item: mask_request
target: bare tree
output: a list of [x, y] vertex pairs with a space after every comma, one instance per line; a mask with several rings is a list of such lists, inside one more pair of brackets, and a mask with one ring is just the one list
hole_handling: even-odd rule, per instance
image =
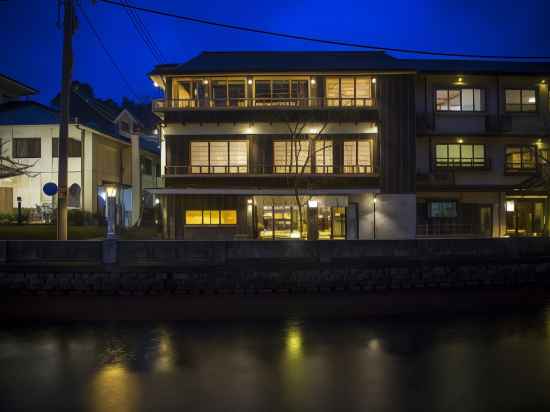
[[8, 140], [6, 141], [2, 140], [0, 144], [0, 179], [19, 176], [24, 175], [30, 177], [36, 177], [39, 173], [35, 173], [30, 170], [36, 163], [36, 161], [32, 163], [28, 164], [22, 163], [12, 159], [8, 154], [7, 148], [10, 141]]
[[[324, 152], [328, 147], [332, 148], [332, 143], [328, 146], [326, 139], [321, 138], [327, 126], [326, 122], [312, 134], [310, 130], [305, 133], [306, 138], [304, 140], [304, 130], [307, 126], [307, 122], [303, 121], [292, 122], [288, 121], [286, 123], [289, 133], [289, 139], [291, 146], [290, 152], [291, 161], [290, 165], [285, 165], [286, 171], [291, 176], [294, 196], [298, 212], [298, 218], [299, 232], [301, 236], [304, 221], [303, 212], [303, 208], [312, 197], [308, 192], [310, 188], [310, 173], [316, 171], [311, 169], [313, 166], [312, 158], [319, 152]], [[323, 145], [318, 149], [316, 147], [316, 141], [322, 141]], [[306, 195], [305, 199], [300, 194], [301, 190]]]

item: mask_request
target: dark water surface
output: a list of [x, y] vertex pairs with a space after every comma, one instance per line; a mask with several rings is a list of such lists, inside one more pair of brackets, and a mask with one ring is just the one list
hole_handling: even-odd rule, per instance
[[415, 316], [369, 320], [300, 321], [134, 322], [95, 322], [2, 324], [0, 336], [0, 411], [100, 411], [105, 412], [148, 411], [475, 411], [550, 411], [550, 307], [533, 310], [437, 317]]

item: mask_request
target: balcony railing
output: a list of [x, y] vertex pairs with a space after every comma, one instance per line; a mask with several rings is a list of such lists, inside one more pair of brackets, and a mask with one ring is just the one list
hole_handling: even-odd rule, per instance
[[278, 108], [291, 109], [324, 108], [370, 108], [374, 107], [374, 98], [316, 98], [234, 98], [220, 99], [206, 98], [184, 99], [158, 99], [153, 101], [153, 111], [203, 110], [230, 109], [245, 109], [249, 108], [262, 109]]
[[435, 159], [435, 169], [480, 169], [485, 170], [490, 169], [491, 163], [489, 158], [483, 158], [479, 158], [461, 159]]
[[359, 165], [343, 166], [343, 172], [336, 172], [334, 165], [318, 165], [314, 166], [308, 165], [304, 167], [295, 165], [289, 165], [279, 164], [273, 165], [257, 164], [255, 165], [225, 165], [221, 166], [215, 165], [167, 165], [164, 173], [168, 176], [205, 176], [228, 175], [242, 176], [251, 175], [278, 175], [282, 176], [287, 175], [343, 175], [356, 175], [370, 176], [374, 175], [374, 167], [370, 165]]

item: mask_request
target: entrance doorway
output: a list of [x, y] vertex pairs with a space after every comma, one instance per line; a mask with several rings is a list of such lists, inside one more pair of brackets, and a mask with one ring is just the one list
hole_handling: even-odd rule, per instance
[[506, 234], [510, 236], [543, 236], [545, 225], [545, 199], [506, 199]]

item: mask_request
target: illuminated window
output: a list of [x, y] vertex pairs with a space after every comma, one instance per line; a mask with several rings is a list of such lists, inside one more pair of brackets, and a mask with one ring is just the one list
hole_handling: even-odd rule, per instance
[[429, 217], [434, 218], [456, 218], [458, 214], [457, 213], [457, 205], [456, 201], [430, 201], [430, 207], [428, 213]]
[[217, 107], [232, 106], [243, 106], [245, 103], [245, 80], [232, 80], [225, 79], [221, 80], [212, 80], [212, 99], [213, 105]]
[[237, 223], [237, 214], [236, 210], [222, 210], [221, 213], [221, 224], [224, 225], [236, 225]]
[[288, 105], [292, 106], [301, 105], [307, 105], [309, 93], [309, 84], [308, 80], [294, 79], [283, 79], [271, 80], [256, 80], [254, 94], [256, 101], [256, 105]]
[[505, 89], [505, 110], [508, 112], [535, 112], [537, 107], [536, 91], [533, 89]]
[[191, 173], [248, 173], [248, 141], [213, 141], [207, 142], [199, 141], [191, 142]]
[[344, 142], [344, 173], [355, 173], [368, 174], [373, 173], [373, 166], [372, 159], [373, 161], [372, 151], [373, 139], [364, 139], [362, 140], [348, 141]]
[[486, 166], [485, 147], [483, 144], [435, 144], [435, 166], [438, 168], [482, 168]]
[[316, 140], [315, 143], [315, 173], [333, 173], [333, 146], [332, 141], [328, 140]]
[[507, 173], [511, 173], [525, 171], [532, 171], [536, 169], [536, 161], [537, 155], [535, 146], [507, 146], [506, 149], [506, 156], [505, 169]]
[[273, 142], [273, 167], [274, 173], [311, 173], [311, 159], [309, 153], [309, 140], [286, 140], [284, 141], [277, 141]]
[[475, 112], [484, 111], [484, 90], [480, 89], [438, 89], [436, 92], [436, 111]]
[[187, 210], [185, 213], [185, 225], [237, 225], [237, 214], [236, 210]]
[[187, 210], [185, 216], [185, 223], [188, 225], [199, 225], [203, 224], [202, 215], [202, 211], [200, 210]]
[[367, 76], [357, 77], [348, 76], [350, 77], [330, 77], [326, 79], [326, 97], [328, 106], [372, 106], [373, 102], [372, 89], [372, 78]]

